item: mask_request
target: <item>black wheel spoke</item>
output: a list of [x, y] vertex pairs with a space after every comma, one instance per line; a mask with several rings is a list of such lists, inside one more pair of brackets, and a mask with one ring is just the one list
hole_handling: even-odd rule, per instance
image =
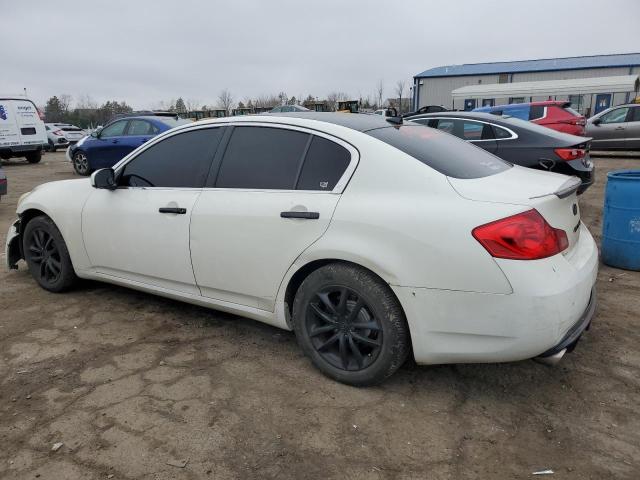
[[338, 326], [331, 324], [327, 324], [327, 325], [316, 327], [309, 333], [309, 336], [314, 337], [321, 334], [331, 332], [336, 330]]
[[322, 302], [329, 311], [333, 313], [336, 313], [336, 309], [334, 305], [331, 301], [328, 293], [318, 293], [317, 296]]
[[339, 353], [342, 366], [345, 370], [348, 370], [349, 360], [348, 348], [347, 341], [347, 337], [345, 334], [341, 334], [339, 338]]
[[358, 299], [355, 305], [352, 310], [351, 310], [347, 319], [348, 322], [353, 322], [357, 317], [360, 311], [364, 306], [364, 301], [362, 298], [358, 298]]
[[310, 304], [311, 307], [314, 312], [317, 316], [319, 318], [325, 322], [334, 325], [337, 323], [336, 319], [330, 314], [329, 314], [325, 312], [316, 304]]
[[380, 344], [379, 340], [367, 338], [355, 332], [352, 332], [352, 336], [354, 340], [360, 343], [370, 346], [376, 347], [380, 346]]
[[377, 323], [373, 321], [368, 321], [370, 322], [356, 322], [351, 325], [353, 329], [360, 330], [365, 330], [377, 331], [381, 330]]
[[33, 240], [35, 247], [41, 250], [43, 249], [42, 240], [41, 242], [40, 233], [42, 233], [38, 230], [34, 231]]
[[41, 261], [39, 268], [40, 276], [42, 279], [46, 279], [46, 273], [47, 267], [46, 269], [47, 263], [48, 262], [43, 261], [42, 263]]
[[317, 348], [318, 351], [321, 351], [325, 349], [336, 342], [339, 338], [341, 334], [341, 332], [337, 332], [328, 339]]
[[45, 241], [44, 244], [44, 250], [48, 252], [50, 252], [53, 250], [55, 250], [55, 245], [53, 242], [53, 237], [49, 236], [48, 236]]
[[57, 260], [51, 257], [49, 260], [49, 264], [50, 269], [54, 274], [56, 277], [61, 271], [61, 263]]
[[362, 368], [364, 360], [364, 358], [360, 350], [357, 345], [353, 339], [352, 335], [349, 335], [348, 340], [349, 346], [359, 368]]
[[344, 287], [340, 289], [340, 297], [339, 302], [336, 311], [341, 314], [345, 313], [347, 305], [348, 296], [348, 292], [346, 288], [344, 288]]

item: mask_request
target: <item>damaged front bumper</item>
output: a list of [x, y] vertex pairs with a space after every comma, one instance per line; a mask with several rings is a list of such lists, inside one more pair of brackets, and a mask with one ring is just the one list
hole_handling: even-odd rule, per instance
[[18, 269], [17, 262], [24, 258], [21, 241], [21, 222], [18, 218], [11, 226], [7, 235], [5, 250], [6, 262], [8, 269]]

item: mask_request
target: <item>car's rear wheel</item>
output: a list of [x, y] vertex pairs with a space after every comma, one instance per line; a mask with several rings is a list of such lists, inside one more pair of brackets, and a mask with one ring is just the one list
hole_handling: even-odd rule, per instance
[[38, 151], [30, 152], [26, 153], [25, 157], [27, 161], [28, 162], [33, 164], [35, 163], [39, 163], [41, 160], [42, 156], [42, 152], [43, 151], [39, 150]]
[[88, 176], [91, 172], [89, 165], [88, 159], [85, 153], [81, 151], [74, 153], [73, 159], [73, 163], [74, 169], [79, 175], [84, 176]]
[[394, 373], [405, 361], [409, 353], [409, 332], [402, 308], [391, 290], [380, 278], [363, 268], [348, 264], [335, 263], [325, 266], [311, 273], [301, 285], [296, 294], [293, 307], [293, 319], [295, 332], [299, 343], [304, 352], [323, 373], [338, 381], [357, 386], [363, 386], [379, 383]]
[[26, 262], [32, 276], [41, 287], [52, 292], [61, 292], [70, 288], [77, 279], [64, 239], [56, 226], [51, 219], [45, 216], [38, 216], [29, 221], [25, 228], [23, 236], [23, 249]]

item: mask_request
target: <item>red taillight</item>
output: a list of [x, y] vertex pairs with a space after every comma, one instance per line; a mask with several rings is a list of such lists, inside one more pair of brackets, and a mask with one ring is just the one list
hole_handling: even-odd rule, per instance
[[52, 132], [53, 134], [59, 136], [63, 136], [64, 134], [65, 133], [61, 130], [57, 130]]
[[579, 148], [558, 148], [553, 151], [564, 161], [569, 161], [578, 159], [583, 158], [586, 154], [586, 150]]
[[565, 231], [551, 227], [537, 210], [533, 209], [528, 211], [486, 224], [475, 228], [471, 233], [493, 257], [518, 260], [532, 260], [546, 258], [557, 254], [565, 250], [568, 246], [568, 239]]

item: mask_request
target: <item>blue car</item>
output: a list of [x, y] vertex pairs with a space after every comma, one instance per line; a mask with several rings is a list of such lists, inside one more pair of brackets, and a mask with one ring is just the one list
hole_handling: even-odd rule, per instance
[[181, 119], [176, 116], [158, 116], [151, 114], [147, 115], [129, 116], [115, 119], [102, 128], [85, 137], [67, 150], [67, 157], [72, 163], [75, 171], [80, 175], [87, 176], [97, 169], [112, 167], [129, 153], [143, 144], [153, 137], [174, 127], [190, 122], [190, 120]]

